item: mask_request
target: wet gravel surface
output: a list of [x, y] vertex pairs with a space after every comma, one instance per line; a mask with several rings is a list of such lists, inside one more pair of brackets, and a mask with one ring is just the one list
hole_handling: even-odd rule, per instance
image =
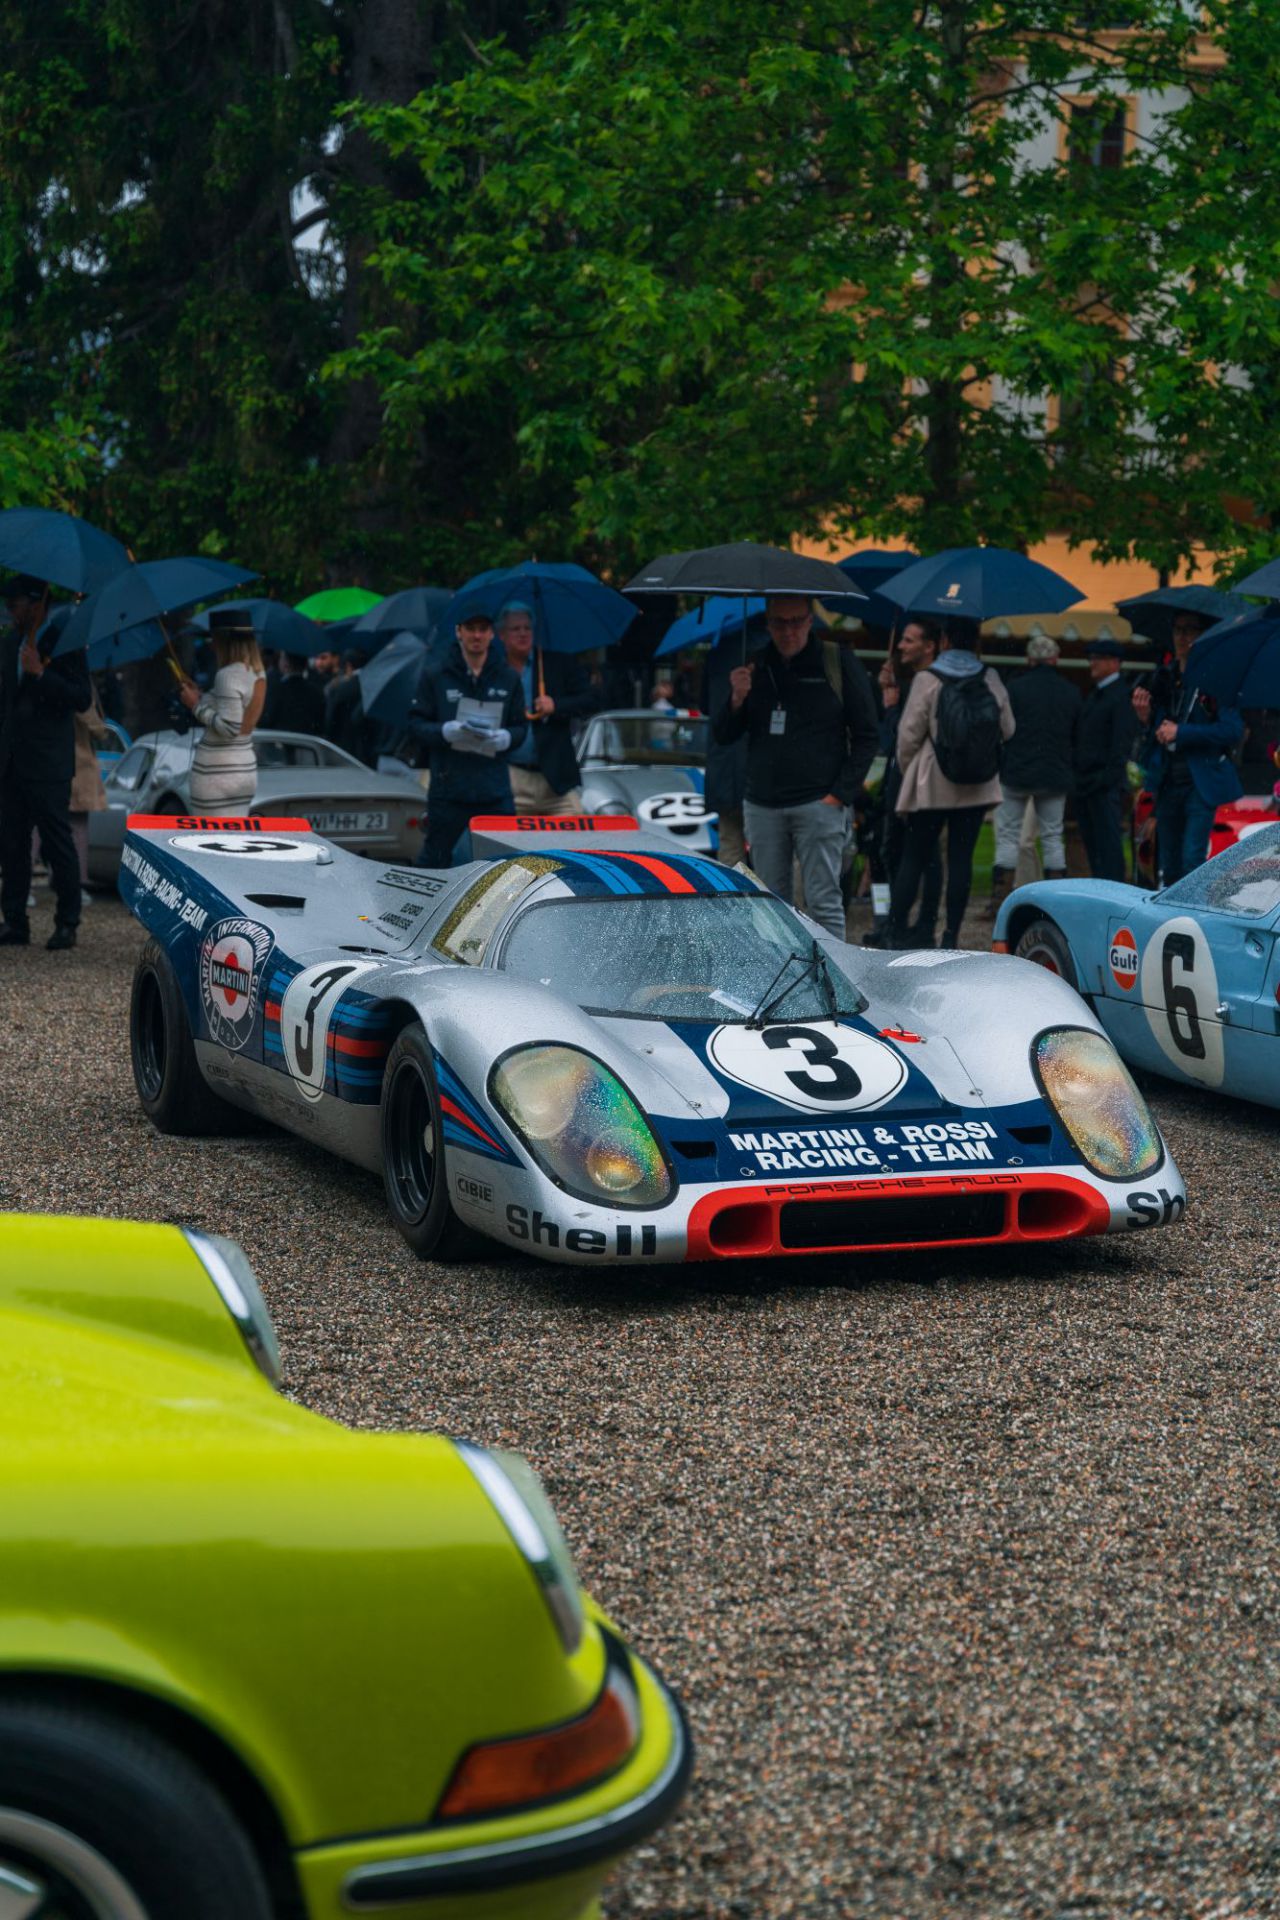
[[908, 1258], [680, 1272], [642, 1282], [506, 1259], [450, 1271], [418, 1265], [385, 1220], [379, 1184], [280, 1134], [210, 1147], [157, 1137], [135, 1103], [127, 1057], [127, 982], [141, 935], [116, 901], [98, 901], [73, 955], [0, 951], [0, 1206], [180, 1220], [238, 1236], [255, 1262], [280, 1330], [291, 1392], [323, 1412], [366, 1425], [440, 1428], [524, 1450], [546, 1477], [587, 1581], [684, 1697], [700, 1744], [697, 1782], [683, 1815], [617, 1873], [606, 1907], [611, 1920], [861, 1915], [1230, 1920], [1280, 1913], [1279, 1539], [1280, 1117], [1211, 1097], [1151, 1090], [1194, 1200], [1183, 1227], [1031, 1258]]

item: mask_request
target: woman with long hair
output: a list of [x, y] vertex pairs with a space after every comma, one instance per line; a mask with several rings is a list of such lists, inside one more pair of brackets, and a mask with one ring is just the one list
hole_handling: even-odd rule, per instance
[[237, 609], [213, 609], [209, 618], [209, 632], [217, 667], [211, 691], [203, 695], [193, 682], [185, 681], [178, 695], [203, 728], [195, 747], [190, 786], [191, 805], [232, 811], [251, 806], [257, 783], [257, 765], [252, 733], [261, 715], [266, 695], [265, 672], [254, 629]]

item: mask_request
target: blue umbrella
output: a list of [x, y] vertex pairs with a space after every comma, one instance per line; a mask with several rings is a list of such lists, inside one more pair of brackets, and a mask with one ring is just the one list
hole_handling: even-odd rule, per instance
[[1280, 558], [1271, 560], [1242, 579], [1233, 583], [1233, 593], [1280, 599]]
[[[306, 656], [333, 645], [332, 630], [319, 627], [317, 623], [281, 602], [263, 598], [251, 598], [221, 602], [218, 610], [235, 609], [245, 613], [261, 644], [286, 652]], [[207, 612], [195, 616], [192, 624], [207, 629], [210, 618]]]
[[365, 715], [394, 726], [403, 726], [424, 668], [431, 657], [431, 647], [414, 633], [405, 631], [394, 636], [380, 650], [375, 658], [357, 670]]
[[867, 595], [866, 604], [858, 607], [857, 614], [864, 627], [895, 628], [903, 621], [902, 609], [884, 598], [878, 589], [887, 581], [919, 560], [920, 556], [910, 549], [881, 549], [867, 548], [848, 556], [835, 564]]
[[39, 508], [11, 508], [0, 512], [0, 566], [48, 580], [75, 593], [90, 592], [130, 565], [131, 555], [121, 542], [81, 518], [58, 510]]
[[[54, 653], [63, 653], [83, 647], [93, 648], [145, 625], [155, 632], [154, 624], [166, 615], [233, 586], [256, 579], [256, 574], [229, 564], [200, 557], [181, 557], [128, 566], [86, 599], [71, 617]], [[101, 664], [122, 665], [118, 652], [112, 652]], [[136, 650], [125, 653], [124, 658], [143, 657]], [[155, 651], [153, 644], [144, 651]]]
[[1239, 595], [1196, 584], [1179, 587], [1162, 587], [1115, 602], [1117, 609], [1133, 628], [1161, 646], [1171, 646], [1173, 620], [1177, 613], [1190, 613], [1204, 617], [1215, 623], [1255, 612]]
[[532, 609], [537, 645], [549, 651], [575, 653], [615, 645], [637, 616], [638, 610], [591, 572], [575, 564], [529, 562], [515, 567], [484, 572], [473, 577], [454, 596], [439, 623], [449, 635], [463, 612], [476, 609], [496, 618], [506, 602], [521, 601]]
[[1014, 550], [990, 546], [949, 549], [917, 562], [880, 585], [879, 592], [895, 606], [911, 613], [936, 618], [964, 618], [980, 621], [1003, 615], [1059, 612], [1081, 600], [1081, 592], [1058, 573]]
[[709, 643], [714, 646], [731, 637], [741, 635], [746, 624], [764, 614], [766, 603], [763, 597], [743, 599], [724, 596], [709, 596], [698, 607], [673, 622], [654, 654], [655, 659], [673, 654], [684, 648]]
[[1191, 647], [1185, 670], [1186, 683], [1232, 707], [1280, 707], [1280, 608], [1239, 615], [1208, 630]]
[[[355, 620], [352, 629], [354, 636], [393, 635], [403, 631], [414, 631], [427, 635], [434, 631], [454, 597], [447, 589], [420, 586], [402, 590], [389, 596]], [[358, 637], [354, 643], [363, 644]]]

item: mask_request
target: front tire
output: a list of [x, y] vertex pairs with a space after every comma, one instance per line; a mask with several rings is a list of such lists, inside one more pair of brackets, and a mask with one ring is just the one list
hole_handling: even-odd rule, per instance
[[224, 1135], [252, 1130], [253, 1121], [214, 1093], [200, 1072], [187, 1014], [172, 961], [157, 941], [147, 942], [135, 968], [130, 1007], [130, 1048], [135, 1083], [141, 1105], [160, 1133], [178, 1136]]
[[381, 1143], [384, 1184], [388, 1207], [396, 1227], [418, 1258], [447, 1262], [463, 1259], [476, 1250], [474, 1236], [456, 1217], [448, 1195], [443, 1133], [443, 1118], [431, 1047], [423, 1027], [415, 1022], [402, 1032], [391, 1049], [384, 1077], [381, 1110]]
[[22, 1695], [0, 1702], [0, 1888], [18, 1914], [67, 1916], [67, 1920], [241, 1920], [270, 1920], [271, 1905], [260, 1862], [241, 1823], [211, 1781], [178, 1750], [149, 1731], [96, 1710]]
[[1056, 924], [1048, 918], [1038, 918], [1027, 927], [1016, 944], [1015, 954], [1034, 963], [1059, 976], [1072, 988], [1079, 992], [1079, 979], [1068, 941]]

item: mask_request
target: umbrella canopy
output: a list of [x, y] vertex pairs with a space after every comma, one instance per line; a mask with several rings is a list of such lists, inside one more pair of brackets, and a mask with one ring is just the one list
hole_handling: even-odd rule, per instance
[[1280, 557], [1265, 564], [1240, 580], [1233, 583], [1232, 591], [1237, 594], [1280, 599]]
[[652, 656], [656, 659], [676, 653], [684, 648], [704, 644], [718, 645], [722, 641], [742, 634], [745, 625], [764, 614], [766, 603], [762, 597], [743, 599], [732, 597], [712, 596], [703, 600], [698, 607], [676, 619]]
[[[69, 621], [54, 653], [61, 653], [106, 642], [144, 624], [152, 627], [161, 617], [235, 585], [247, 583], [257, 577], [253, 572], [218, 561], [188, 556], [127, 566], [81, 604]], [[92, 664], [120, 665], [127, 659], [145, 657], [143, 653], [129, 651], [121, 655], [115, 652]], [[146, 654], [165, 642], [162, 629], [158, 641], [145, 647]]]
[[1185, 668], [1186, 683], [1232, 707], [1280, 707], [1280, 608], [1240, 615], [1205, 632], [1192, 646]]
[[575, 564], [530, 562], [511, 568], [487, 571], [473, 577], [458, 591], [443, 614], [440, 625], [449, 635], [465, 610], [480, 610], [496, 618], [505, 604], [514, 600], [526, 604], [533, 612], [537, 645], [549, 651], [575, 653], [614, 645], [637, 617], [637, 611], [622, 596], [586, 569]]
[[880, 586], [884, 598], [904, 611], [935, 618], [964, 618], [980, 621], [1003, 615], [1026, 613], [1057, 613], [1081, 600], [1082, 592], [1059, 574], [1014, 550], [990, 546], [949, 549], [915, 563]]
[[1215, 623], [1255, 611], [1238, 595], [1195, 584], [1189, 586], [1160, 588], [1116, 602], [1117, 610], [1135, 630], [1164, 647], [1172, 646], [1172, 628], [1175, 614], [1190, 613], [1204, 617]]
[[782, 549], [749, 542], [738, 543], [659, 556], [627, 583], [625, 593], [674, 593], [755, 596], [775, 594], [863, 600], [866, 596], [836, 565]]
[[447, 589], [419, 586], [400, 591], [385, 598], [358, 618], [354, 630], [356, 636], [380, 634], [393, 635], [403, 631], [414, 631], [428, 634], [434, 631], [454, 596]]
[[0, 512], [0, 567], [30, 574], [78, 593], [93, 591], [130, 564], [131, 555], [121, 542], [81, 518], [60, 511], [40, 508], [12, 508]]
[[357, 617], [378, 604], [383, 597], [369, 590], [357, 587], [344, 587], [318, 591], [297, 604], [294, 610], [310, 620], [320, 622], [335, 622]]
[[357, 670], [365, 716], [396, 726], [404, 724], [424, 667], [431, 655], [431, 648], [413, 632], [405, 631], [394, 636], [380, 650], [375, 658]]
[[867, 595], [866, 604], [856, 607], [856, 615], [865, 627], [893, 629], [903, 622], [903, 609], [884, 598], [878, 589], [888, 580], [919, 560], [920, 556], [910, 549], [880, 549], [868, 548], [852, 554], [837, 562], [838, 567]]
[[[235, 599], [221, 603], [219, 611], [233, 609], [245, 613], [261, 644], [286, 652], [307, 656], [332, 644], [315, 622], [283, 603], [264, 598]], [[191, 624], [207, 629], [210, 619], [207, 612], [196, 616]]]

